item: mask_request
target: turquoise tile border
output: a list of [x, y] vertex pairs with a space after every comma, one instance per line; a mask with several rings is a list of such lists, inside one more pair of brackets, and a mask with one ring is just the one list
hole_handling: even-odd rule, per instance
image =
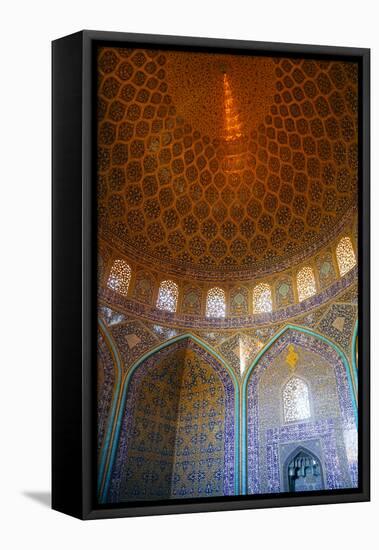
[[[116, 385], [115, 395], [110, 417], [106, 440], [101, 457], [98, 477], [99, 497], [100, 503], [105, 503], [109, 487], [111, 474], [116, 454], [127, 393], [128, 387], [133, 374], [140, 364], [157, 352], [177, 342], [187, 338], [191, 339], [211, 354], [224, 366], [231, 377], [235, 391], [235, 494], [239, 494], [240, 488], [239, 463], [239, 458], [240, 454], [239, 450], [240, 432], [239, 420], [240, 414], [240, 393], [238, 381], [235, 374], [222, 357], [207, 344], [191, 333], [185, 333], [161, 344], [143, 355], [134, 363], [122, 381], [121, 388], [119, 379]], [[121, 390], [121, 397], [120, 406], [117, 408], [117, 402], [120, 398], [120, 388]], [[110, 339], [111, 344], [114, 342]], [[112, 439], [112, 432], [114, 435]]]
[[356, 345], [358, 333], [358, 319], [355, 324], [355, 325], [352, 338], [352, 346], [351, 344], [352, 352], [352, 358], [353, 374], [355, 382], [356, 392], [358, 388], [358, 367], [356, 363], [356, 351], [357, 353]]
[[115, 362], [115, 378], [113, 398], [111, 407], [110, 416], [107, 423], [106, 435], [102, 447], [100, 455], [98, 474], [98, 495], [101, 487], [100, 484], [103, 477], [108, 448], [112, 432], [113, 418], [114, 418], [120, 390], [122, 374], [122, 362], [115, 343], [106, 326], [102, 320], [98, 318], [98, 322], [102, 333], [107, 344], [111, 349]]
[[346, 372], [351, 396], [354, 410], [354, 414], [356, 425], [358, 422], [358, 415], [356, 397], [352, 380], [350, 366], [348, 361], [342, 350], [332, 342], [325, 337], [307, 328], [289, 324], [282, 329], [264, 346], [245, 373], [242, 385], [241, 396], [242, 403], [241, 426], [241, 469], [240, 473], [241, 481], [241, 494], [247, 494], [247, 389], [249, 380], [254, 368], [271, 346], [288, 330], [294, 330], [308, 334], [324, 342], [337, 352], [343, 362]]
[[104, 503], [109, 489], [110, 477], [116, 454], [127, 393], [131, 377], [140, 364], [157, 352], [179, 341], [187, 338], [191, 339], [211, 354], [225, 367], [232, 379], [235, 391], [235, 494], [247, 494], [247, 388], [249, 379], [256, 365], [271, 346], [288, 330], [294, 330], [308, 334], [324, 342], [337, 352], [343, 362], [346, 372], [354, 410], [356, 423], [358, 414], [355, 390], [357, 382], [357, 371], [355, 361], [355, 344], [358, 325], [356, 324], [353, 337], [353, 369], [354, 383], [352, 379], [352, 374], [348, 360], [342, 350], [336, 345], [325, 337], [309, 329], [295, 325], [288, 325], [281, 330], [264, 346], [245, 373], [242, 383], [242, 390], [234, 372], [225, 361], [213, 348], [191, 333], [186, 333], [164, 342], [140, 357], [133, 365], [124, 378], [122, 378], [122, 362], [115, 344], [104, 323], [99, 319], [99, 324], [106, 340], [112, 351], [115, 359], [116, 374], [114, 395], [106, 435], [100, 456], [98, 476], [98, 491], [100, 503]]

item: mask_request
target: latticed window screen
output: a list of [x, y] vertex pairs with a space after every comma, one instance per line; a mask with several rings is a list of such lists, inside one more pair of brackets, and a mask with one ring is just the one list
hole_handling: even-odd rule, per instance
[[352, 243], [350, 237], [343, 237], [339, 242], [336, 249], [336, 253], [339, 270], [341, 276], [342, 276], [352, 269], [356, 264], [356, 259]]
[[225, 317], [226, 311], [226, 303], [225, 294], [224, 290], [218, 287], [214, 287], [209, 290], [207, 295], [206, 312], [206, 317], [221, 318]]
[[297, 288], [299, 300], [300, 302], [312, 296], [316, 293], [316, 284], [314, 275], [312, 267], [306, 266], [299, 271], [297, 275]]
[[272, 312], [272, 295], [270, 285], [264, 283], [256, 285], [253, 291], [253, 312], [255, 313]]
[[121, 259], [114, 260], [114, 262], [108, 279], [107, 286], [112, 289], [125, 296], [127, 295], [131, 277], [131, 269], [127, 262]]
[[166, 280], [161, 282], [158, 295], [157, 304], [157, 308], [163, 310], [167, 311], [176, 312], [177, 307], [178, 295], [178, 287], [176, 283], [170, 280]]
[[310, 417], [310, 405], [309, 401], [308, 388], [305, 382], [299, 378], [293, 377], [288, 381], [283, 390], [283, 394], [284, 418], [285, 422], [300, 420], [306, 419]]

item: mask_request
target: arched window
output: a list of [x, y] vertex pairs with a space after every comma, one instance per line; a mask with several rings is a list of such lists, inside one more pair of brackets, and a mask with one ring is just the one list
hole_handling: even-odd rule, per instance
[[272, 297], [270, 285], [263, 283], [261, 283], [254, 287], [253, 294], [253, 312], [255, 313], [272, 312]]
[[316, 285], [313, 270], [311, 267], [308, 266], [301, 269], [297, 274], [297, 287], [299, 300], [300, 302], [312, 296], [316, 293]]
[[356, 259], [354, 251], [350, 237], [343, 237], [339, 242], [336, 249], [336, 253], [339, 270], [341, 276], [342, 276], [352, 269], [356, 264]]
[[310, 417], [310, 405], [309, 401], [308, 388], [305, 382], [295, 376], [288, 381], [283, 390], [282, 396], [284, 411], [284, 418], [285, 422], [303, 420]]
[[206, 317], [220, 318], [224, 318], [226, 313], [226, 303], [225, 294], [224, 290], [218, 287], [214, 287], [209, 290], [207, 295], [206, 312]]
[[176, 312], [177, 307], [178, 293], [178, 287], [176, 283], [170, 280], [166, 280], [161, 282], [158, 295], [157, 304], [157, 308], [163, 310], [172, 312]]
[[126, 296], [128, 292], [129, 285], [131, 277], [131, 269], [127, 262], [120, 259], [114, 261], [108, 280], [107, 286], [113, 290], [114, 290], [122, 295]]

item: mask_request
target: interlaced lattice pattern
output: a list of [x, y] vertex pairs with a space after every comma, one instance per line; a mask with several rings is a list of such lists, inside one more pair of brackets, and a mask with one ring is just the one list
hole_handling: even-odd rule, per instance
[[127, 295], [131, 277], [131, 269], [127, 262], [121, 259], [118, 259], [114, 261], [107, 283], [108, 287], [124, 296]]
[[336, 254], [339, 269], [341, 277], [342, 276], [352, 269], [356, 264], [356, 259], [352, 243], [349, 237], [343, 237], [339, 242], [336, 249]]
[[223, 280], [227, 271], [232, 280], [244, 280], [285, 269], [289, 258], [303, 259], [322, 246], [336, 230], [336, 221], [344, 218], [356, 203], [358, 159], [358, 65], [351, 62], [230, 55], [200, 52], [165, 51], [105, 47], [98, 50], [98, 193], [100, 234], [117, 250], [121, 241], [140, 258], [145, 258], [149, 264], [156, 262], [179, 273], [185, 270], [192, 278], [201, 280], [212, 270], [214, 282]]
[[298, 378], [294, 377], [288, 381], [283, 390], [283, 395], [284, 417], [285, 422], [301, 420], [306, 419], [310, 417], [310, 408], [308, 392], [308, 388], [305, 382]]
[[208, 291], [207, 297], [206, 314], [207, 317], [220, 318], [224, 318], [226, 313], [226, 305], [225, 294], [224, 290], [218, 287], [214, 287]]
[[178, 287], [176, 283], [170, 280], [164, 280], [160, 285], [158, 296], [157, 304], [157, 308], [163, 310], [167, 311], [176, 312], [177, 307], [178, 293]]
[[303, 268], [298, 272], [297, 277], [297, 287], [299, 300], [300, 302], [312, 296], [316, 293], [316, 284], [314, 275], [313, 271], [311, 267], [308, 266]]
[[261, 283], [254, 287], [253, 294], [253, 312], [257, 313], [272, 312], [272, 295], [270, 285], [265, 283]]

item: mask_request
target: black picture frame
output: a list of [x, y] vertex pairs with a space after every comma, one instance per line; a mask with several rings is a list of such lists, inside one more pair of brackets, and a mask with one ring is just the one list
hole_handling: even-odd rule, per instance
[[[52, 200], [53, 226], [52, 309], [52, 508], [82, 519], [89, 519], [166, 514], [368, 501], [370, 497], [370, 213], [370, 49], [242, 41], [233, 40], [150, 35], [85, 30], [52, 42], [52, 116], [53, 195]], [[298, 495], [255, 495], [185, 501], [147, 502], [129, 505], [99, 506], [96, 502], [96, 455], [95, 451], [96, 427], [95, 415], [96, 353], [96, 210], [93, 180], [95, 172], [95, 119], [94, 51], [99, 44], [169, 48], [200, 51], [239, 52], [275, 56], [293, 56], [357, 61], [359, 65], [360, 107], [359, 162], [359, 339], [359, 418], [358, 422], [360, 475], [358, 488]]]

